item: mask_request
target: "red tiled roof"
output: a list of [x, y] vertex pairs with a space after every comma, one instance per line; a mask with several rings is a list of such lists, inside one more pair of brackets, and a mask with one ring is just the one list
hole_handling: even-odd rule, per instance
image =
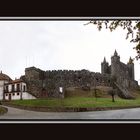
[[16, 79], [9, 82], [10, 83], [19, 83], [24, 81], [20, 79]]
[[0, 80], [6, 80], [11, 81], [12, 80], [8, 75], [4, 74], [1, 72], [0, 75]]

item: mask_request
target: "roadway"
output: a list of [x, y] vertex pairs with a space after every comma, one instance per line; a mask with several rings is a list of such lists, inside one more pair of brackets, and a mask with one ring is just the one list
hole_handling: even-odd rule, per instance
[[40, 112], [24, 110], [11, 107], [4, 106], [7, 108], [8, 108], [8, 112], [5, 114], [0, 116], [0, 122], [1, 120], [16, 119], [30, 119], [28, 120], [37, 119], [58, 119], [62, 120], [64, 119], [68, 120], [73, 119], [80, 120], [84, 119], [88, 120], [105, 119], [103, 120], [109, 119], [113, 119], [111, 120], [118, 119], [116, 120], [127, 119], [140, 119], [140, 108], [127, 109], [115, 110], [103, 111], [99, 111], [81, 112]]

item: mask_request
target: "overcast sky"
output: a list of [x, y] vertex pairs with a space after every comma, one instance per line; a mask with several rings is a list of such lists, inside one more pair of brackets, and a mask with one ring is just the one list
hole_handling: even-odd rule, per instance
[[[127, 63], [130, 56], [133, 57], [137, 54], [134, 49], [133, 51], [134, 44], [125, 39], [126, 37], [126, 32], [121, 29], [111, 32], [109, 30], [103, 29], [100, 33], [95, 25], [83, 25], [89, 21], [78, 21], [73, 21], [0, 21], [0, 69], [4, 73], [8, 75], [13, 79], [18, 78], [22, 75], [24, 75], [25, 68], [28, 67], [34, 66], [43, 70], [56, 70], [60, 69], [77, 70], [86, 69], [95, 72], [101, 72], [101, 63], [105, 55], [107, 61], [111, 64], [111, 57], [116, 49], [121, 58], [121, 62]], [[140, 66], [140, 62], [135, 60], [135, 79], [140, 81], [140, 72], [139, 74]]]

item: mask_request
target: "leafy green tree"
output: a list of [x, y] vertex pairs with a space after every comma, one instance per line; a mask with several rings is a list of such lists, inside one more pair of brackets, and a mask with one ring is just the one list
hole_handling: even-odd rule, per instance
[[102, 28], [105, 28], [110, 30], [111, 32], [115, 30], [119, 27], [121, 27], [125, 30], [127, 30], [126, 39], [130, 38], [130, 42], [131, 42], [135, 43], [135, 47], [132, 49], [135, 49], [137, 54], [135, 58], [133, 58], [137, 60], [140, 59], [140, 20], [134, 20], [136, 21], [130, 20], [93, 20], [95, 19], [91, 20], [87, 23], [85, 25], [91, 24], [96, 25], [99, 31], [101, 31]]

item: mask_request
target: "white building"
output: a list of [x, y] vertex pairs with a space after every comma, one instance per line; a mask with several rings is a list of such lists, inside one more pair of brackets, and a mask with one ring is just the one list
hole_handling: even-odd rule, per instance
[[2, 72], [1, 70], [0, 77], [0, 100], [3, 100], [4, 90], [4, 85], [5, 83], [9, 83], [12, 79], [8, 76], [7, 75], [2, 73]]
[[0, 76], [0, 100], [13, 100], [28, 99], [36, 99], [36, 97], [32, 95], [27, 92], [27, 87], [25, 82], [20, 79], [13, 80], [8, 76], [5, 74], [4, 75], [1, 71]]

